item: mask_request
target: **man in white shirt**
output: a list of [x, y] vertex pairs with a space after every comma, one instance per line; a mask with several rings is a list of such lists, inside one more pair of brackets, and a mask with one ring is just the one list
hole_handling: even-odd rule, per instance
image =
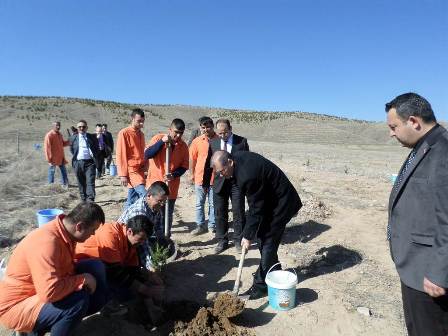
[[87, 122], [84, 120], [80, 120], [77, 125], [78, 132], [77, 134], [73, 134], [70, 140], [70, 150], [73, 156], [72, 159], [72, 164], [77, 178], [81, 201], [90, 201], [94, 202], [95, 198], [95, 180], [98, 152], [99, 152], [98, 141], [95, 135], [87, 133]]
[[[244, 197], [233, 179], [226, 179], [220, 174], [215, 174], [213, 188], [213, 194], [216, 228], [216, 236], [218, 243], [215, 249], [215, 253], [220, 253], [228, 248], [228, 231], [229, 225], [228, 220], [229, 198], [232, 204], [233, 226], [234, 230], [233, 237], [233, 241], [237, 252], [241, 252], [241, 235], [245, 222], [245, 204]], [[233, 155], [236, 151], [249, 151], [249, 146], [246, 138], [233, 134], [231, 125], [229, 119], [219, 119], [216, 123], [216, 132], [219, 138], [213, 139], [210, 143], [211, 149], [213, 153], [219, 150], [224, 150]]]

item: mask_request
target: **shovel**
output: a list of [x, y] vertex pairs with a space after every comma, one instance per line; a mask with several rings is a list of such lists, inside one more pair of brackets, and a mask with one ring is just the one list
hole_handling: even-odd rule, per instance
[[241, 275], [246, 253], [247, 253], [246, 247], [243, 246], [240, 258], [237, 274], [233, 290], [232, 289], [232, 293], [235, 297], [236, 296], [241, 300], [246, 302], [249, 297], [249, 295], [239, 296], [238, 295], [240, 284]]

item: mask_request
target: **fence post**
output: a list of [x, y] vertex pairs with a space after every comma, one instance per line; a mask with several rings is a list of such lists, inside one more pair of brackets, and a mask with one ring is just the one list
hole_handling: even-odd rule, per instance
[[19, 130], [17, 130], [17, 136], [16, 134], [17, 144], [17, 154], [19, 154], [20, 150], [20, 143]]

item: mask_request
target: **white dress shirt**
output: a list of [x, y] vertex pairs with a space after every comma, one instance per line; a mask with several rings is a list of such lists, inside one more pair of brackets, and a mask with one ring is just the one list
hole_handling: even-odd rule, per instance
[[[233, 142], [233, 133], [232, 133], [226, 143], [222, 138], [221, 141], [221, 150], [225, 150], [229, 153], [231, 153]], [[226, 149], [225, 147], [226, 145]]]
[[88, 146], [87, 141], [87, 135], [82, 133], [78, 133], [79, 142], [78, 149], [77, 160], [88, 160], [93, 158], [92, 152], [91, 151]]

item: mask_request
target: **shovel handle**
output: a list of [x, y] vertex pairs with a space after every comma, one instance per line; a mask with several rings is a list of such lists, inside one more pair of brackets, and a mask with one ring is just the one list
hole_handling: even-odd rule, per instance
[[245, 258], [246, 252], [247, 251], [245, 246], [242, 246], [242, 250], [239, 263], [236, 279], [234, 286], [233, 291], [232, 291], [234, 295], [238, 295], [239, 288], [240, 284], [240, 280], [242, 272], [242, 270]]

